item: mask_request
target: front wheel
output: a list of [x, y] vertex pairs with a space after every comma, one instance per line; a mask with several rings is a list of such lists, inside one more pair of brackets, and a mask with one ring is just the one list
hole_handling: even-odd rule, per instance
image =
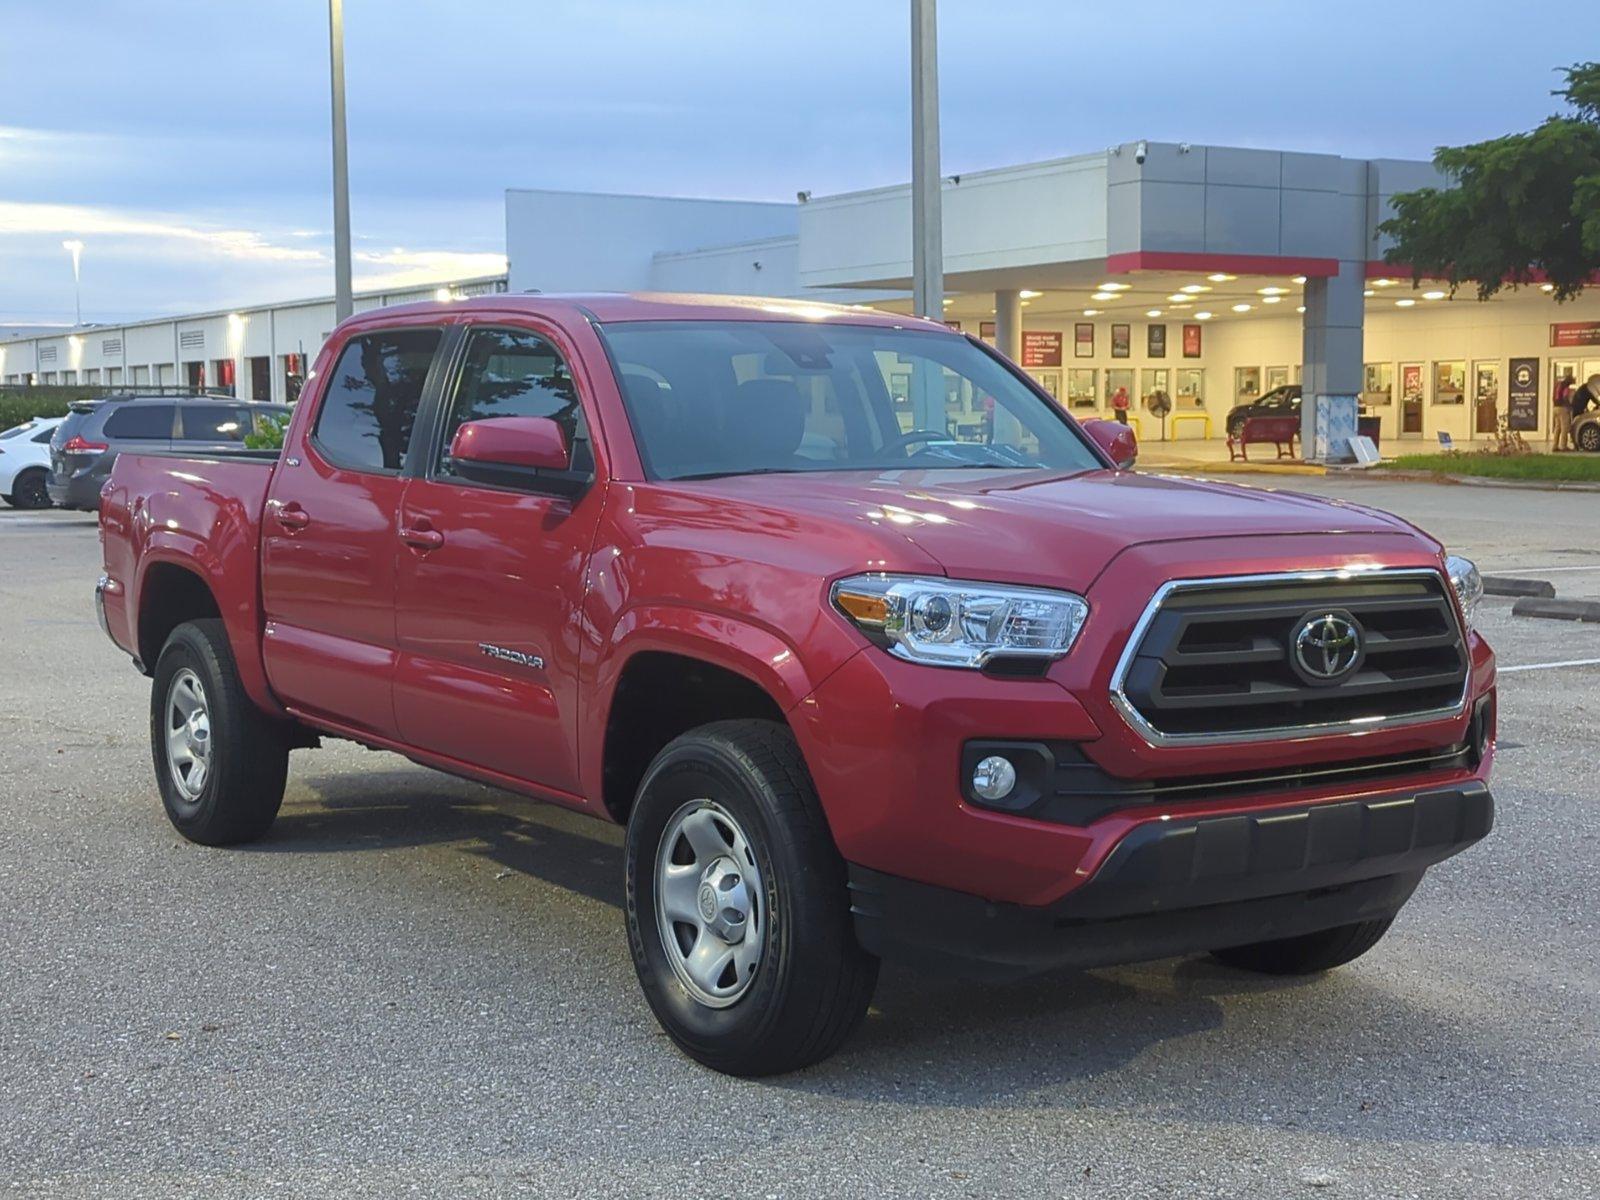
[[1600, 452], [1600, 422], [1591, 422], [1580, 427], [1577, 434], [1577, 444], [1579, 448], [1587, 452]]
[[1346, 964], [1374, 947], [1392, 925], [1393, 917], [1353, 923], [1305, 935], [1216, 950], [1212, 955], [1225, 965], [1264, 974], [1279, 975], [1297, 975], [1319, 973]]
[[629, 822], [626, 849], [626, 913], [630, 948], [646, 998], [662, 1027], [685, 1052], [705, 1065], [730, 1074], [756, 1076], [794, 1070], [827, 1057], [852, 1033], [867, 1012], [879, 964], [856, 943], [849, 913], [844, 865], [834, 846], [803, 759], [788, 729], [772, 722], [744, 720], [713, 723], [671, 741], [646, 772]]
[[171, 633], [158, 659], [152, 682], [151, 715], [152, 756], [164, 807], [173, 826], [188, 840], [212, 846], [252, 841], [265, 834], [277, 815], [285, 791], [289, 746], [282, 727], [259, 711], [243, 690], [221, 620], [203, 619], [181, 624]]

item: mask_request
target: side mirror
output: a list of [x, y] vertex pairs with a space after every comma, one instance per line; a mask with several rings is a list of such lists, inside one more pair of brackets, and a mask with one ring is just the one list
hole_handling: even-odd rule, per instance
[[555, 420], [545, 417], [498, 417], [466, 422], [459, 426], [449, 446], [450, 468], [463, 478], [515, 489], [569, 496], [580, 493], [589, 480], [575, 476], [572, 471], [572, 455], [563, 429]]
[[1132, 469], [1137, 459], [1137, 439], [1131, 427], [1118, 422], [1099, 419], [1090, 419], [1082, 422], [1085, 431], [1101, 450], [1109, 456], [1119, 469]]

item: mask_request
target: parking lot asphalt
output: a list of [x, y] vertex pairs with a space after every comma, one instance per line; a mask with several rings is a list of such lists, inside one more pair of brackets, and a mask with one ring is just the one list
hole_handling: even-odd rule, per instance
[[[182, 842], [163, 818], [147, 753], [147, 684], [97, 631], [89, 600], [99, 555], [93, 524], [80, 516], [0, 513], [0, 1196], [210, 1196], [1141, 1197], [1145, 1196], [1576, 1197], [1600, 1195], [1600, 902], [1595, 772], [1600, 666], [1542, 666], [1600, 657], [1600, 627], [1511, 617], [1509, 600], [1487, 600], [1480, 624], [1510, 669], [1502, 676], [1497, 828], [1488, 840], [1433, 871], [1385, 941], [1353, 965], [1315, 980], [1265, 980], [1189, 959], [985, 987], [887, 968], [865, 1027], [833, 1060], [789, 1077], [749, 1082], [716, 1076], [682, 1057], [657, 1029], [638, 991], [623, 938], [618, 831], [346, 744], [295, 753], [284, 813], [265, 842], [224, 852]], [[1395, 509], [1496, 571], [1548, 570], [1561, 595], [1600, 597], [1600, 550], [1587, 496], [1297, 478], [1292, 488]]]

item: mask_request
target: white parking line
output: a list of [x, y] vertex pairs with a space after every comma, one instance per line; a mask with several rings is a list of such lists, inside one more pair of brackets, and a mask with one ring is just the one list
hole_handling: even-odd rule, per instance
[[1509, 569], [1495, 568], [1481, 568], [1484, 574], [1493, 575], [1513, 575], [1542, 574], [1558, 572], [1569, 572], [1600, 571], [1600, 565], [1587, 565], [1585, 566], [1557, 566], [1538, 568], [1513, 568]]
[[1571, 667], [1600, 665], [1600, 658], [1590, 658], [1586, 659], [1571, 660], [1498, 667], [1496, 672], [1500, 674]]

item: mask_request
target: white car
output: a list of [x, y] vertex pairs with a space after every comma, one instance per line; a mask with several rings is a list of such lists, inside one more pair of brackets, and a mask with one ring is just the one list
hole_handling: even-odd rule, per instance
[[53, 432], [64, 418], [52, 417], [34, 419], [0, 432], [0, 496], [12, 507], [26, 509], [49, 508], [51, 502], [46, 492], [45, 483], [50, 467], [50, 440]]

